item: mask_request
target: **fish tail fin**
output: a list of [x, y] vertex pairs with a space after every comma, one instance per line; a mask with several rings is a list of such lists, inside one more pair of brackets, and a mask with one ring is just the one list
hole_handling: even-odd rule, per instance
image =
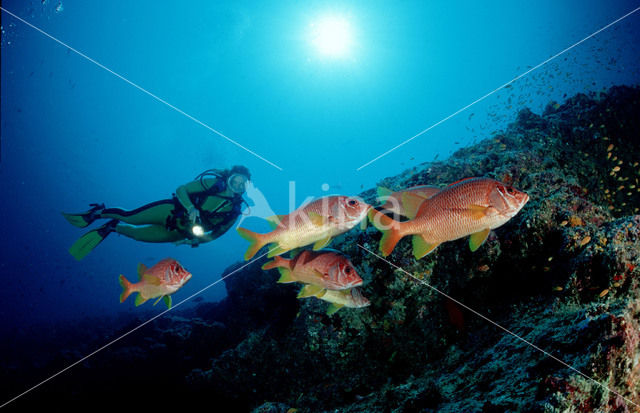
[[244, 255], [245, 262], [253, 257], [267, 242], [265, 242], [265, 234], [261, 234], [248, 230], [244, 228], [237, 228], [237, 231], [241, 237], [250, 242], [250, 244], [247, 250]]
[[285, 259], [280, 256], [275, 256], [273, 260], [266, 263], [261, 267], [264, 270], [268, 270], [280, 267], [283, 267], [289, 269], [289, 260]]
[[388, 256], [392, 252], [396, 245], [404, 235], [402, 232], [401, 223], [372, 208], [368, 214], [371, 222], [375, 227], [383, 233], [383, 235], [380, 241], [380, 250], [383, 256]]
[[120, 303], [124, 302], [131, 293], [134, 292], [132, 288], [132, 283], [130, 282], [121, 274], [119, 277], [119, 282], [121, 286], [123, 289], [122, 293], [120, 295]]

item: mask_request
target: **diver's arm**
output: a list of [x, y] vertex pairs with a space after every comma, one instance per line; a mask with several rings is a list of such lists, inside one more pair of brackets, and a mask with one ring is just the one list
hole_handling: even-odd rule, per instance
[[204, 192], [216, 184], [216, 179], [204, 179], [204, 187], [200, 180], [193, 181], [181, 186], [176, 189], [176, 196], [181, 205], [189, 212], [195, 209], [195, 206], [191, 200], [190, 195], [196, 193]]

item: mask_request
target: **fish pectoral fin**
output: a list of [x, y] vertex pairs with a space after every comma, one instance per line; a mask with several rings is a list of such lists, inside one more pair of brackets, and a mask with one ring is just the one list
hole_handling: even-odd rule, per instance
[[471, 235], [469, 239], [469, 245], [472, 252], [476, 251], [485, 241], [490, 233], [490, 230], [491, 229], [487, 228], [483, 230], [472, 234]]
[[339, 304], [331, 303], [328, 308], [326, 314], [330, 316], [331, 315], [332, 315], [342, 308], [345, 305]]
[[279, 271], [281, 275], [277, 282], [280, 283], [289, 283], [296, 282], [296, 279], [294, 278], [292, 273], [290, 269], [282, 267], [278, 267], [278, 271]]
[[280, 243], [274, 243], [270, 245], [276, 245], [273, 247], [269, 247], [269, 250], [267, 256], [269, 258], [271, 258], [275, 256], [280, 255], [290, 250], [291, 249], [283, 248], [278, 244]]
[[413, 252], [416, 259], [420, 259], [434, 250], [440, 243], [431, 243], [427, 242], [421, 234], [415, 234], [412, 239]]
[[139, 292], [135, 300], [135, 306], [139, 306], [148, 300], [149, 299], [144, 298]]
[[147, 271], [147, 267], [142, 263], [139, 263], [137, 268], [137, 272], [139, 277], [139, 281], [143, 279], [143, 274]]
[[325, 290], [322, 286], [320, 286], [310, 284], [308, 284], [301, 288], [301, 289], [297, 296], [297, 298], [305, 298], [314, 296], [320, 298], [318, 297], [322, 297], [326, 292], [326, 288]]
[[144, 283], [152, 285], [159, 285], [161, 284], [161, 280], [159, 278], [149, 274], [145, 273], [144, 272], [141, 279]]
[[331, 240], [331, 236], [328, 236], [315, 242], [313, 246], [313, 250], [316, 251], [321, 249], [329, 244]]
[[495, 215], [497, 211], [494, 207], [477, 205], [474, 204], [469, 206], [467, 210], [470, 215], [471, 215], [473, 219], [477, 219], [477, 220], [481, 219]]
[[162, 297], [164, 302], [166, 305], [169, 310], [172, 306], [172, 299], [170, 295], [166, 295]]
[[402, 193], [402, 207], [405, 213], [405, 216], [410, 219], [414, 219], [416, 217], [418, 210], [420, 206], [427, 198], [416, 193], [408, 192]]
[[325, 274], [324, 274], [318, 270], [313, 270], [314, 273], [316, 277], [320, 278], [321, 279], [325, 278]]
[[310, 211], [307, 215], [313, 225], [321, 227], [322, 226], [324, 226], [327, 220], [326, 218], [316, 212]]
[[267, 221], [272, 230], [276, 229], [285, 216], [286, 215], [274, 215], [266, 218]]

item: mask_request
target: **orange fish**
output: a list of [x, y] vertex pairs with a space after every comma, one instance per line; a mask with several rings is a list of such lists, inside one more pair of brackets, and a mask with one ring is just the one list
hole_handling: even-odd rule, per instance
[[429, 199], [422, 201], [414, 219], [404, 222], [398, 222], [376, 210], [372, 209], [369, 214], [369, 218], [376, 227], [384, 233], [380, 243], [380, 250], [384, 256], [390, 255], [399, 240], [408, 235], [413, 235], [413, 255], [418, 259], [431, 252], [441, 243], [458, 239], [470, 235], [469, 245], [472, 251], [477, 250], [486, 239], [490, 231], [502, 225], [518, 213], [529, 199], [528, 195], [498, 181], [487, 178], [467, 178], [451, 184]]
[[319, 251], [319, 252], [304, 250], [291, 259], [288, 259], [277, 256], [271, 261], [266, 263], [261, 267], [265, 270], [278, 268], [281, 276], [278, 282], [282, 283], [299, 282], [312, 285], [317, 288], [310, 289], [314, 294], [324, 289], [337, 290], [342, 290], [362, 285], [362, 280], [353, 265], [347, 257], [336, 251]]
[[150, 299], [154, 298], [158, 298], [154, 305], [162, 298], [169, 309], [171, 308], [172, 302], [170, 295], [182, 287], [192, 276], [192, 275], [174, 259], [170, 258], [165, 258], [149, 269], [144, 264], [140, 263], [137, 269], [140, 280], [138, 283], [131, 283], [122, 275], [119, 276], [119, 282], [123, 289], [120, 298], [120, 303], [124, 302], [131, 293], [138, 292], [135, 301], [135, 305], [138, 306]]
[[[437, 193], [440, 192], [440, 188], [435, 186], [422, 185], [416, 186], [400, 191], [393, 192], [389, 189], [384, 187], [378, 187], [377, 192], [379, 199], [386, 202], [377, 210], [387, 211], [413, 219], [417, 212], [418, 207], [424, 199], [430, 198]], [[411, 194], [417, 196], [406, 196], [403, 194]]]
[[296, 248], [314, 244], [313, 249], [318, 250], [326, 246], [332, 238], [351, 229], [364, 219], [370, 206], [358, 199], [345, 196], [327, 196], [306, 204], [287, 215], [268, 218], [274, 228], [271, 232], [264, 234], [255, 233], [244, 228], [237, 228], [238, 233], [245, 239], [249, 241], [250, 245], [244, 256], [245, 260], [250, 260], [264, 245], [271, 244], [268, 257], [272, 257]]

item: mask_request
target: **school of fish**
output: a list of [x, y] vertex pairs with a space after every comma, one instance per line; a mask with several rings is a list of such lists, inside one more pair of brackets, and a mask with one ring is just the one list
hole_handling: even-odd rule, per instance
[[[264, 234], [251, 231], [245, 228], [237, 228], [239, 235], [250, 243], [244, 257], [246, 261], [252, 258], [267, 245], [266, 255], [273, 259], [262, 266], [263, 270], [277, 269], [280, 274], [279, 283], [302, 283], [298, 298], [314, 297], [331, 303], [326, 314], [331, 315], [343, 307], [362, 308], [371, 304], [359, 288], [364, 282], [348, 257], [339, 251], [326, 249], [332, 238], [348, 231], [367, 219], [382, 233], [379, 248], [382, 256], [389, 256], [402, 238], [411, 235], [414, 258], [419, 259], [432, 252], [442, 243], [469, 236], [469, 248], [475, 252], [485, 241], [492, 230], [504, 224], [517, 214], [530, 199], [527, 194], [501, 182], [488, 178], [466, 178], [443, 187], [420, 185], [397, 191], [378, 187], [378, 200], [383, 203], [375, 208], [358, 198], [343, 196], [327, 196], [305, 204], [287, 215], [280, 215], [267, 218], [273, 230]], [[193, 276], [173, 258], [165, 258], [150, 268], [140, 263], [138, 267], [139, 282], [133, 284], [120, 274], [119, 281], [123, 289], [119, 301], [123, 303], [130, 294], [138, 292], [134, 305], [138, 306], [150, 299], [156, 299], [154, 305], [162, 299], [169, 309], [172, 305], [171, 295], [180, 289]], [[291, 252], [291, 258], [281, 257], [285, 252]], [[312, 249], [301, 249], [310, 245]]]

